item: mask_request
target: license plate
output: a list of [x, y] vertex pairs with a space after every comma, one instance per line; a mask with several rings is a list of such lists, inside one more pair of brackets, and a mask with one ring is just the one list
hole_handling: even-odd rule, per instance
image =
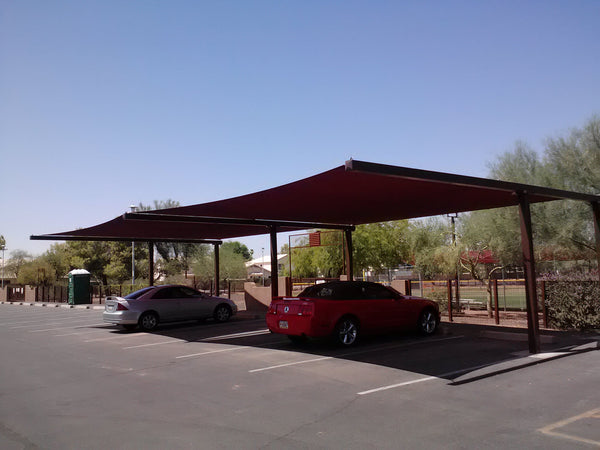
[[279, 328], [284, 329], [288, 329], [288, 322], [286, 321], [279, 321]]

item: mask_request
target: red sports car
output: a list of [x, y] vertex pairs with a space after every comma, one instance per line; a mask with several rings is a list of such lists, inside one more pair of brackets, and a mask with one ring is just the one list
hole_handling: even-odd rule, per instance
[[403, 295], [392, 289], [377, 283], [354, 281], [336, 281], [307, 287], [297, 298], [280, 297], [273, 300], [269, 308], [266, 319], [268, 327], [272, 332], [286, 335], [294, 342], [299, 342], [309, 337], [321, 337], [332, 336], [340, 345], [349, 346], [355, 344], [360, 334], [372, 334], [404, 329], [415, 329], [426, 335], [432, 335], [436, 330], [440, 321], [439, 307], [436, 302], [426, 299]]

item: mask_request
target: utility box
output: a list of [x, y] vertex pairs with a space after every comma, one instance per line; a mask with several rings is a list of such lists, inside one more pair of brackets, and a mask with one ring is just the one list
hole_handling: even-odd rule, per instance
[[68, 304], [72, 305], [81, 304], [91, 304], [90, 285], [91, 274], [87, 270], [81, 269], [76, 269], [68, 273]]

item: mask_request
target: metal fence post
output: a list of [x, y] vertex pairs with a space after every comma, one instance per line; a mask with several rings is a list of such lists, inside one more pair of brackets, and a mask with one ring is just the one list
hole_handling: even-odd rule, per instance
[[452, 282], [451, 280], [447, 280], [447, 289], [448, 307], [448, 311], [449, 321], [453, 323], [452, 304]]
[[546, 286], [546, 281], [542, 279], [541, 284], [541, 304], [542, 310], [543, 324], [544, 328], [548, 328], [548, 318], [546, 304], [547, 297]]
[[494, 278], [493, 283], [494, 302], [495, 314], [495, 323], [498, 325], [500, 322], [499, 317], [499, 313], [498, 284], [498, 280]]

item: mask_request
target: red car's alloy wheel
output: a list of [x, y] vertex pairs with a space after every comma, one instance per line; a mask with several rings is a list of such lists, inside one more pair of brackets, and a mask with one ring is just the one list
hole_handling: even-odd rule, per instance
[[345, 346], [350, 346], [354, 344], [357, 340], [358, 336], [358, 324], [354, 319], [350, 318], [342, 318], [336, 327], [335, 337], [337, 341], [341, 344]]

